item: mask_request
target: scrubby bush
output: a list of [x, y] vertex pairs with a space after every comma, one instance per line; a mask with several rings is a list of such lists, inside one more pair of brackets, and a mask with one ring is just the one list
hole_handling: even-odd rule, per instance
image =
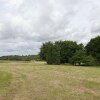
[[90, 55], [88, 56], [86, 56], [84, 60], [85, 65], [90, 66], [95, 65], [95, 59]]

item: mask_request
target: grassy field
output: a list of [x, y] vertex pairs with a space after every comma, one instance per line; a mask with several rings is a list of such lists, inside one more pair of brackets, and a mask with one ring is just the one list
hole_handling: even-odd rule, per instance
[[100, 67], [87, 67], [63, 65], [58, 65], [60, 66], [54, 65], [47, 65], [46, 63], [42, 62], [7, 62], [4, 61], [0, 63], [0, 100], [100, 100]]

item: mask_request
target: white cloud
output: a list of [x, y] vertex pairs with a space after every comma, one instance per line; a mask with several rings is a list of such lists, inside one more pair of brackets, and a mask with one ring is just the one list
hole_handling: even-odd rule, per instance
[[83, 42], [82, 43], [86, 44], [89, 40], [89, 39], [98, 35], [100, 35], [100, 23], [99, 25], [100, 19], [100, 1], [98, 0], [0, 0], [0, 55], [22, 54], [35, 54], [40, 51], [39, 50], [40, 46], [42, 42], [52, 40], [52, 41], [59, 40], [74, 40], [78, 42], [79, 43]]

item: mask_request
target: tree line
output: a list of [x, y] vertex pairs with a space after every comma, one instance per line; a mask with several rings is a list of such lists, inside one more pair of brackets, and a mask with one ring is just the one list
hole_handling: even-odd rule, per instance
[[39, 54], [42, 60], [47, 62], [49, 64], [57, 64], [57, 65], [66, 63], [70, 63], [74, 65], [100, 65], [100, 36], [96, 36], [98, 37], [93, 38], [88, 42], [86, 46], [85, 46], [82, 44], [77, 44], [77, 42], [71, 41], [61, 41], [51, 42], [47, 42], [43, 43], [43, 44], [40, 49], [40, 53]]
[[40, 59], [39, 55], [25, 55], [27, 56], [21, 55], [23, 56], [15, 55], [11, 55], [7, 56], [2, 56], [1, 55], [0, 60], [9, 60], [22, 61], [29, 61], [34, 60], [39, 61]]

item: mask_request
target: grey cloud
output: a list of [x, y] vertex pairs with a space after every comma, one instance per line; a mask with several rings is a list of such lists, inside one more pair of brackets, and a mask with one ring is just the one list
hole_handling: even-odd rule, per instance
[[100, 23], [98, 22], [96, 23], [94, 23], [91, 28], [91, 32], [94, 33], [100, 33]]
[[[89, 40], [91, 38], [95, 36], [100, 35], [100, 23], [99, 25], [100, 19], [100, 1], [98, 0], [8, 0], [0, 0], [0, 55], [20, 54], [35, 54], [40, 51], [39, 50], [40, 47], [42, 43], [46, 41], [67, 40], [73, 40], [78, 42], [79, 43], [83, 42], [82, 43], [86, 44]], [[99, 22], [98, 23], [98, 24], [95, 23]]]

